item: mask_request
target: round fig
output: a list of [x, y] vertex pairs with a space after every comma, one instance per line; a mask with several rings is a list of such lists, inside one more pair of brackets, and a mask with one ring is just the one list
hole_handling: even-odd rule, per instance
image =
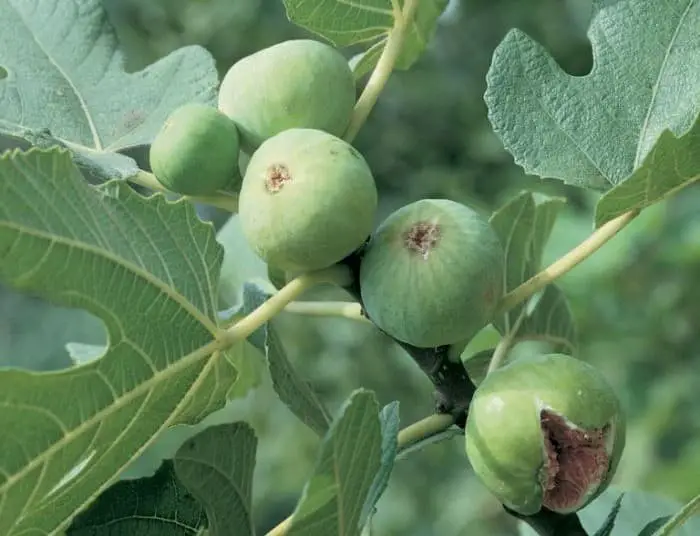
[[470, 337], [491, 322], [497, 303], [503, 294], [504, 280], [504, 252], [498, 237], [486, 219], [470, 207], [450, 200], [438, 199], [424, 199], [402, 207], [387, 217], [372, 236], [361, 261], [359, 278], [362, 301], [369, 318], [382, 330], [399, 341], [423, 348], [452, 344]]
[[261, 50], [238, 61], [226, 72], [219, 89], [218, 108], [236, 122], [241, 133], [242, 147], [247, 151], [253, 151], [265, 140], [285, 130], [296, 128], [305, 128], [321, 130], [341, 137], [349, 123], [356, 99], [355, 81], [350, 67], [344, 56], [331, 46], [309, 38], [285, 41]]
[[507, 507], [524, 515], [532, 515], [544, 507], [559, 513], [571, 513], [585, 506], [606, 489], [615, 472], [625, 444], [625, 422], [620, 403], [611, 386], [596, 368], [582, 361], [563, 354], [548, 354], [519, 359], [489, 374], [477, 389], [469, 409], [466, 427], [466, 453], [476, 474], [487, 488]]
[[239, 216], [243, 233], [255, 252], [270, 265], [279, 269], [294, 272], [310, 271], [331, 266], [360, 247], [372, 231], [377, 204], [377, 190], [371, 170], [360, 153], [348, 143], [323, 131], [311, 129], [289, 129], [264, 142], [251, 158], [244, 177], [239, 198]]
[[215, 108], [196, 103], [190, 103], [180, 107], [171, 113], [152, 143], [149, 152], [149, 159], [152, 172], [161, 184], [173, 192], [185, 195], [210, 195], [219, 190], [228, 189], [237, 190], [242, 179], [239, 170], [239, 135], [235, 123]]

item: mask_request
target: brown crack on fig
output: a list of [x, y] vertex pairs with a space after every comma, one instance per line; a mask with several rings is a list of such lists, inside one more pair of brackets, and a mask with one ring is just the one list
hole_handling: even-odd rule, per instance
[[573, 427], [561, 416], [550, 410], [542, 409], [540, 416], [541, 429], [543, 433], [546, 460], [541, 477], [543, 492], [543, 506], [556, 512], [566, 512], [575, 510], [592, 493], [598, 488], [607, 473], [609, 465], [609, 457], [606, 447], [606, 439], [610, 430], [610, 425], [593, 429], [582, 429]]
[[403, 242], [406, 248], [411, 252], [419, 254], [423, 259], [427, 259], [431, 251], [436, 247], [440, 240], [441, 236], [441, 229], [439, 224], [428, 221], [421, 221], [413, 224], [408, 230], [403, 233]]
[[275, 193], [281, 191], [285, 184], [291, 181], [291, 174], [288, 168], [283, 164], [272, 164], [267, 170], [265, 180], [265, 186], [268, 192]]

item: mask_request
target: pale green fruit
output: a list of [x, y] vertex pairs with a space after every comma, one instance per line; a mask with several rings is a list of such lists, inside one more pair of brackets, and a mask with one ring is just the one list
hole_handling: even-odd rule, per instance
[[269, 139], [252, 155], [244, 177], [239, 200], [239, 214], [242, 231], [254, 251], [272, 267], [292, 272], [301, 272], [324, 268], [336, 263], [360, 247], [372, 231], [377, 204], [377, 191], [371, 171], [361, 154], [348, 143], [326, 132], [310, 129], [289, 129]]
[[344, 56], [333, 47], [315, 40], [301, 39], [286, 41], [259, 51], [238, 61], [226, 73], [219, 89], [218, 108], [235, 121], [241, 133], [242, 145], [245, 150], [251, 152], [267, 139], [285, 130], [296, 128], [305, 128], [322, 130], [337, 136], [342, 136], [352, 115], [356, 97], [355, 81], [351, 70]]
[[618, 399], [611, 386], [596, 368], [580, 360], [561, 354], [550, 354], [519, 359], [489, 374], [477, 389], [469, 409], [466, 427], [466, 452], [475, 473], [496, 498], [511, 509], [524, 515], [532, 515], [544, 507], [560, 513], [569, 513], [582, 508], [605, 490], [615, 472], [625, 444], [625, 420]]
[[462, 204], [448, 200], [423, 199], [398, 209], [381, 224], [372, 237], [360, 264], [360, 285], [362, 301], [370, 319], [380, 328], [395, 339], [419, 347], [432, 347], [456, 343], [472, 336], [492, 320], [496, 305], [503, 294], [504, 251], [498, 237], [487, 220], [474, 210]]
[[199, 103], [190, 103], [180, 107], [171, 113], [152, 143], [149, 152], [149, 162], [153, 173], [157, 180], [170, 191], [185, 195], [209, 195], [224, 189], [237, 190], [242, 179], [239, 170], [239, 135], [235, 123], [216, 109]]

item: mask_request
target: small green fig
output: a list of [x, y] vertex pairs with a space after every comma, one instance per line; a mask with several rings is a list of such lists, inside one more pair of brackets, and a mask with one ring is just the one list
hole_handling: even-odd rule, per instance
[[235, 123], [215, 108], [197, 103], [190, 103], [180, 107], [171, 113], [151, 145], [149, 155], [150, 166], [154, 175], [161, 184], [173, 192], [185, 195], [209, 195], [223, 189], [232, 189], [237, 190], [242, 179], [239, 169], [239, 135]]
[[363, 304], [370, 319], [382, 330], [399, 341], [423, 348], [452, 344], [472, 336], [491, 321], [497, 303], [504, 293], [504, 252], [498, 237], [486, 219], [470, 207], [446, 199], [424, 199], [399, 208], [382, 222], [370, 240], [360, 264], [360, 288]]
[[478, 387], [470, 405], [466, 427], [466, 453], [476, 474], [484, 484], [503, 504], [522, 515], [532, 515], [544, 507], [559, 513], [571, 513], [585, 506], [606, 489], [615, 472], [625, 444], [625, 422], [620, 403], [611, 386], [596, 368], [580, 360], [560, 353], [522, 358], [492, 372]]
[[244, 177], [239, 198], [239, 214], [242, 232], [255, 252], [272, 267], [292, 272], [300, 272], [320, 269], [333, 265], [360, 247], [371, 233], [377, 205], [377, 190], [371, 170], [360, 153], [345, 141], [323, 131], [311, 129], [289, 129], [264, 142], [251, 158]]
[[219, 89], [218, 108], [235, 121], [241, 133], [242, 147], [251, 153], [264, 141], [274, 135], [291, 128], [305, 128], [322, 130], [341, 137], [349, 123], [356, 99], [355, 81], [350, 67], [344, 56], [331, 46], [309, 38], [285, 41], [259, 51], [238, 61], [226, 72]]

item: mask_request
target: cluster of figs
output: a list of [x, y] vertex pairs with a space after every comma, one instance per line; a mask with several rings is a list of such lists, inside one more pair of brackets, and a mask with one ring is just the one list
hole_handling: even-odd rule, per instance
[[[376, 226], [378, 195], [372, 171], [360, 152], [341, 138], [349, 125], [357, 98], [355, 78], [345, 57], [333, 47], [315, 40], [303, 39], [282, 42], [241, 59], [228, 70], [219, 87], [217, 107], [191, 103], [173, 111], [149, 149], [151, 169], [159, 182], [172, 192], [194, 197], [234, 191], [239, 197], [239, 218], [242, 231], [253, 250], [271, 267], [287, 273], [302, 273], [332, 266], [362, 248], [359, 283], [364, 310], [377, 327], [395, 339], [423, 349], [465, 342], [492, 321], [504, 292], [505, 248], [486, 217], [471, 207], [446, 199], [423, 199], [401, 207]], [[614, 474], [625, 442], [625, 424], [618, 399], [601, 372], [584, 362], [561, 353], [518, 359], [492, 372], [478, 387], [469, 409], [465, 435], [467, 456], [478, 477], [503, 504], [522, 515], [531, 515], [545, 507], [560, 513], [577, 511], [602, 492]]]

